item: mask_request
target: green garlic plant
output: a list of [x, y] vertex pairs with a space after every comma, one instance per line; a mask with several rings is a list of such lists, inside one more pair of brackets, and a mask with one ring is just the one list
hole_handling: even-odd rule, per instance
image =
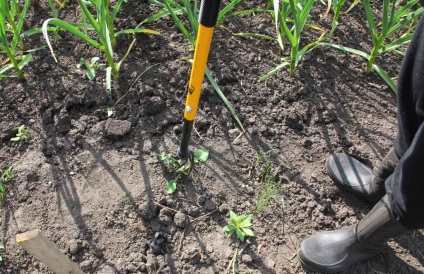
[[424, 7], [419, 6], [419, 0], [411, 0], [405, 4], [405, 0], [382, 0], [382, 14], [380, 19], [374, 15], [372, 6], [370, 0], [363, 0], [368, 25], [368, 29], [371, 37], [372, 47], [371, 51], [367, 52], [347, 47], [326, 42], [319, 43], [318, 46], [328, 46], [349, 53], [355, 54], [362, 57], [367, 61], [365, 70], [365, 74], [370, 74], [374, 69], [390, 87], [396, 94], [397, 90], [396, 85], [387, 73], [379, 66], [375, 64], [376, 58], [379, 56], [389, 52], [395, 52], [404, 56], [404, 53], [397, 50], [402, 45], [410, 42], [418, 19], [424, 13]]
[[[18, 0], [0, 0], [0, 53], [7, 55], [7, 59], [0, 64], [0, 78], [13, 77], [17, 77], [23, 81], [26, 79], [22, 70], [32, 59], [32, 55], [25, 53], [24, 45], [21, 37], [23, 33], [23, 29], [27, 12], [30, 4], [30, 0], [25, 0], [22, 9], [20, 8]], [[5, 73], [11, 69], [15, 70], [17, 76], [12, 76]]]
[[[111, 82], [112, 76], [116, 81], [119, 77], [119, 70], [123, 62], [127, 57], [131, 49], [135, 42], [135, 38], [126, 53], [121, 60], [116, 61], [112, 53], [118, 49], [117, 37], [121, 35], [128, 34], [144, 33], [153, 34], [159, 34], [155, 31], [150, 29], [144, 29], [138, 28], [116, 31], [114, 27], [114, 23], [116, 16], [125, 0], [117, 0], [113, 9], [109, 0], [77, 0], [82, 12], [82, 23], [71, 23], [55, 18], [50, 18], [43, 23], [42, 29], [43, 35], [54, 58], [57, 62], [47, 31], [49, 25], [54, 25], [70, 32], [92, 46], [102, 51], [106, 58], [108, 65], [106, 69], [106, 90], [111, 91]], [[88, 31], [94, 32], [96, 39], [91, 38]]]

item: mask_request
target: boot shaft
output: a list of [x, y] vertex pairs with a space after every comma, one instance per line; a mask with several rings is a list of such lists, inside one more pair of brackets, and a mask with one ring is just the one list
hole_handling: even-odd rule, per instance
[[393, 218], [391, 213], [389, 204], [388, 195], [385, 195], [364, 218], [357, 224], [356, 229], [356, 236], [358, 240], [371, 248], [379, 248], [386, 243], [389, 239], [393, 237], [401, 234], [407, 230], [401, 223], [397, 221]]

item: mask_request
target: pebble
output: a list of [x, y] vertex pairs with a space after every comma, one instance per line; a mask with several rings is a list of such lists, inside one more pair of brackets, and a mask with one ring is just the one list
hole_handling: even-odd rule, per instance
[[247, 254], [243, 254], [241, 259], [243, 263], [251, 263], [253, 260], [251, 256]]
[[174, 216], [174, 221], [176, 226], [180, 228], [185, 228], [188, 223], [188, 217], [183, 213], [179, 211]]

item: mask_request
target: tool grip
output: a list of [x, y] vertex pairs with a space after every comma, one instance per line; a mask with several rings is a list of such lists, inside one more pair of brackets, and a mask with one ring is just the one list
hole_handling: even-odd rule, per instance
[[199, 23], [202, 25], [206, 27], [214, 27], [217, 21], [221, 0], [202, 0], [200, 6]]

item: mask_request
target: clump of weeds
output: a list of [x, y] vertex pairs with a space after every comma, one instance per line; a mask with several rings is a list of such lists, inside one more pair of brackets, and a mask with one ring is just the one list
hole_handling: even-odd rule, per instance
[[17, 131], [16, 136], [10, 139], [11, 141], [18, 142], [23, 142], [27, 143], [29, 141], [30, 135], [28, 128], [24, 125], [23, 125], [16, 127], [12, 130]]
[[0, 202], [4, 198], [6, 194], [6, 190], [4, 186], [4, 184], [10, 182], [13, 178], [14, 176], [12, 172], [13, 166], [13, 165], [8, 168], [2, 171], [1, 169], [0, 172]]
[[276, 196], [282, 193], [283, 187], [283, 183], [282, 179], [277, 177], [273, 172], [272, 163], [270, 159], [269, 153], [265, 153], [261, 151], [257, 156], [256, 165], [258, 170], [261, 170], [260, 179], [261, 184], [260, 189], [256, 196], [256, 203], [254, 208], [255, 212], [259, 212], [265, 209], [270, 206], [270, 203], [274, 200]]
[[193, 167], [193, 164], [199, 163], [203, 163], [207, 161], [209, 157], [209, 150], [200, 149], [193, 153], [193, 161], [179, 159], [171, 154], [162, 153], [156, 155], [159, 160], [164, 162], [173, 168], [177, 171], [177, 176], [168, 182], [166, 186], [166, 191], [169, 195], [175, 192], [177, 187], [177, 183], [180, 179], [182, 175], [189, 175]]

